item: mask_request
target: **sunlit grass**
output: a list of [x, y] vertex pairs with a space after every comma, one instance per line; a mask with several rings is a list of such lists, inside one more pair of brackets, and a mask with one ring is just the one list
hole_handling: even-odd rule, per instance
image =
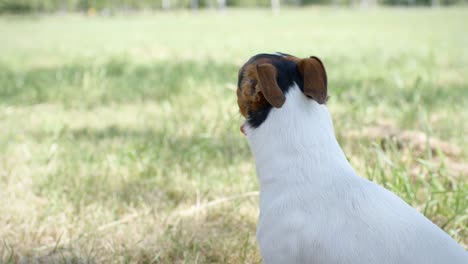
[[72, 16], [32, 17], [0, 17], [0, 42], [0, 253], [0, 262], [13, 263], [21, 262], [174, 263], [259, 263], [260, 258], [255, 239], [258, 188], [253, 160], [247, 145], [239, 130], [241, 119], [236, 106], [235, 89], [238, 67], [252, 55], [261, 52], [283, 51], [300, 56], [315, 55], [322, 57], [329, 73], [330, 110], [334, 119], [336, 134], [350, 161], [360, 174], [392, 190], [443, 228], [460, 243], [467, 247], [468, 149], [467, 145], [468, 101], [468, 35], [463, 33], [468, 22], [465, 9], [403, 9], [371, 11], [316, 9], [286, 10], [276, 17], [264, 10], [236, 10], [220, 14], [213, 12], [156, 14], [152, 15], [108, 18]]

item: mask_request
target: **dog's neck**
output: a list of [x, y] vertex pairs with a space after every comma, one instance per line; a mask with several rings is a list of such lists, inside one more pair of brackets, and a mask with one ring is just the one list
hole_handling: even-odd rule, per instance
[[287, 93], [285, 104], [279, 109], [273, 108], [264, 122], [257, 128], [245, 127], [246, 132], [250, 147], [254, 156], [261, 189], [262, 192], [271, 186], [275, 189], [286, 184], [302, 185], [308, 183], [318, 188], [323, 187], [341, 178], [354, 173], [335, 137], [331, 118], [326, 106], [318, 103], [304, 95], [295, 84]]

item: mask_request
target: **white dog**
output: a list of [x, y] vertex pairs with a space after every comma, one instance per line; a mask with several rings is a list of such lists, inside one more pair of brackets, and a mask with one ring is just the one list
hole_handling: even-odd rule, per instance
[[290, 264], [295, 263], [411, 263], [468, 264], [468, 253], [441, 229], [393, 193], [357, 175], [347, 160], [335, 137], [332, 120], [325, 104], [327, 99], [327, 76], [322, 62], [316, 57], [300, 59], [284, 53], [271, 54], [260, 54], [253, 57], [240, 69], [237, 94], [240, 111], [247, 120], [241, 128], [246, 136], [254, 156], [260, 185], [260, 213], [257, 229], [257, 237], [264, 262], [269, 264], [276, 263]]

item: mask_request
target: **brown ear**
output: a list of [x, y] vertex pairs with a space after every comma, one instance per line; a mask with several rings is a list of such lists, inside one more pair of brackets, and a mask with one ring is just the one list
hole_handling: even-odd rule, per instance
[[321, 60], [316, 57], [312, 57], [303, 59], [298, 62], [297, 65], [298, 70], [303, 78], [304, 84], [304, 94], [314, 99], [320, 104], [324, 104], [327, 100], [327, 77], [325, 69]]
[[284, 103], [286, 99], [282, 91], [278, 85], [276, 80], [277, 74], [277, 70], [272, 64], [266, 63], [257, 65], [256, 66], [258, 77], [258, 87], [267, 101], [276, 108], [280, 108]]

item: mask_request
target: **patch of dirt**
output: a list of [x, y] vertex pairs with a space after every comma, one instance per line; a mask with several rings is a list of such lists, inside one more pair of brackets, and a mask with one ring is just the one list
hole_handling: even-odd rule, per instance
[[426, 134], [420, 131], [410, 130], [400, 130], [387, 124], [377, 126], [364, 128], [358, 131], [351, 131], [342, 135], [346, 138], [351, 139], [368, 139], [379, 143], [383, 150], [387, 149], [391, 146], [395, 146], [400, 150], [410, 150], [417, 155], [423, 155], [429, 151], [431, 152], [432, 156], [431, 162], [433, 166], [440, 167], [443, 165], [454, 175], [468, 175], [468, 163], [459, 160], [462, 151], [459, 147], [450, 143], [434, 137], [430, 137]]

